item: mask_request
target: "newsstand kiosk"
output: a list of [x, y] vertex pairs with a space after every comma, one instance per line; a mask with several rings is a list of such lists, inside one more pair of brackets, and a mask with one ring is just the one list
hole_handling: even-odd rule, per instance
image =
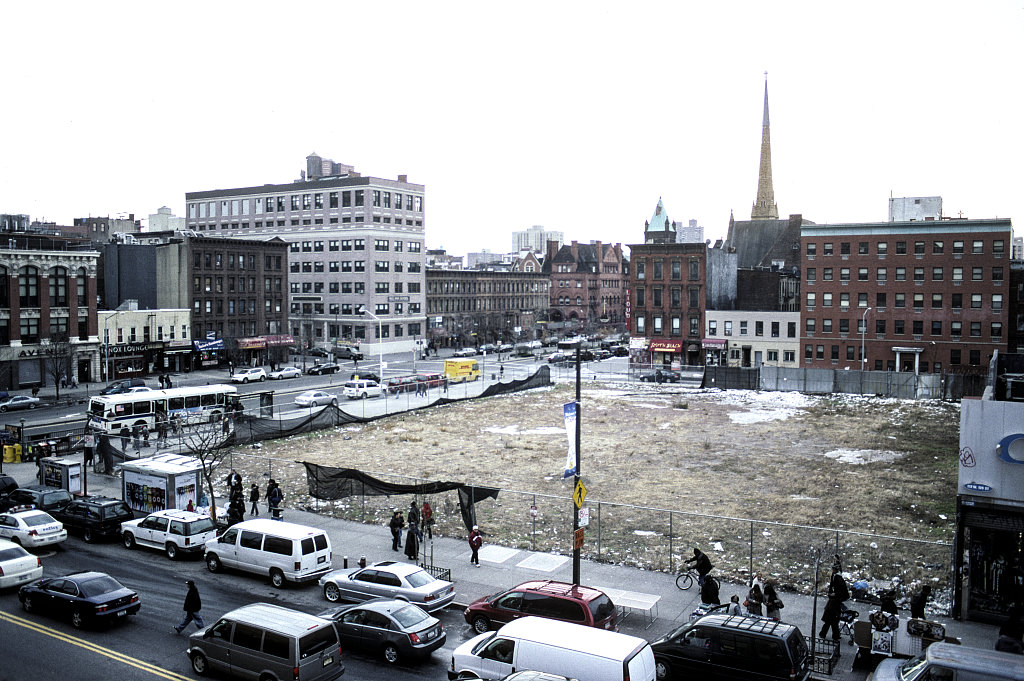
[[82, 494], [83, 465], [81, 459], [77, 457], [44, 457], [38, 462], [39, 469], [38, 473], [40, 482], [43, 486], [58, 489], [63, 489], [74, 495]]
[[193, 457], [174, 454], [163, 454], [150, 457], [127, 461], [121, 465], [122, 477], [122, 498], [134, 511], [146, 514], [170, 508], [193, 510], [198, 507], [201, 494], [201, 462]]

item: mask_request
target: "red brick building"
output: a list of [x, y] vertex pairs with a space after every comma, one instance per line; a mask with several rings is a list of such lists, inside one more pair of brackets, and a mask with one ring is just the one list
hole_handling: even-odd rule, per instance
[[928, 373], [984, 371], [995, 350], [1007, 351], [1011, 226], [1009, 219], [968, 220], [944, 219], [920, 221], [823, 225], [803, 224], [801, 232], [803, 306], [802, 313], [802, 366]]
[[542, 272], [550, 277], [550, 306], [547, 320], [552, 323], [567, 323], [579, 331], [590, 332], [602, 327], [616, 327], [625, 323], [625, 292], [628, 281], [627, 265], [623, 257], [621, 244], [608, 245], [598, 241], [587, 244], [573, 243], [559, 247], [557, 242], [549, 241], [547, 253], [542, 266]]

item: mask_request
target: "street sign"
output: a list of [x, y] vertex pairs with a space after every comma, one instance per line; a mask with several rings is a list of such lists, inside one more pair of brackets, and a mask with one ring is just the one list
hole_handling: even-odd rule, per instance
[[584, 527], [589, 526], [590, 513], [588, 507], [584, 507], [578, 509], [579, 523], [579, 527]]
[[581, 480], [580, 482], [579, 480], [573, 494], [573, 499], [577, 508], [581, 508], [587, 494], [587, 491]]
[[575, 530], [574, 534], [573, 549], [576, 550], [582, 548], [584, 541], [584, 528], [580, 528]]

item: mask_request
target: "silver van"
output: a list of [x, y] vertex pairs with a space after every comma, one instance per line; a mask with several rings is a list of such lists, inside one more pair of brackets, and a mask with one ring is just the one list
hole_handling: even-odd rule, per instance
[[1021, 656], [1010, 653], [946, 643], [933, 643], [915, 658], [908, 660], [887, 659], [882, 661], [870, 677], [868, 681], [1024, 681], [1024, 667]]
[[300, 583], [317, 580], [332, 569], [331, 543], [328, 536], [324, 530], [286, 522], [267, 519], [254, 519], [233, 525], [217, 538], [208, 540], [205, 546], [205, 558], [208, 569], [212, 572], [219, 572], [224, 566], [263, 575], [268, 575], [274, 588], [282, 588], [288, 582]]
[[341, 659], [340, 643], [332, 621], [276, 605], [259, 603], [245, 606], [229, 612], [207, 627], [191, 634], [187, 651], [193, 670], [201, 676], [214, 671], [245, 679], [312, 681], [331, 681], [343, 675], [345, 669]]

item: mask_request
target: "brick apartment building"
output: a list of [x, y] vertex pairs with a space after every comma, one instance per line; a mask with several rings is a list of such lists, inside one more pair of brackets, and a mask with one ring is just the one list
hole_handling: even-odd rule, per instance
[[549, 322], [553, 328], [563, 327], [586, 333], [595, 332], [601, 328], [617, 328], [625, 325], [625, 304], [629, 273], [627, 261], [623, 257], [621, 244], [603, 244], [600, 240], [585, 245], [574, 241], [559, 248], [556, 242], [549, 242], [541, 271], [550, 278]]
[[1010, 219], [943, 219], [939, 220], [823, 225], [803, 224], [801, 231], [803, 310], [801, 339], [804, 367], [861, 369], [861, 346], [865, 347], [863, 369], [924, 373], [983, 372], [995, 350], [1007, 351], [1011, 232]]

